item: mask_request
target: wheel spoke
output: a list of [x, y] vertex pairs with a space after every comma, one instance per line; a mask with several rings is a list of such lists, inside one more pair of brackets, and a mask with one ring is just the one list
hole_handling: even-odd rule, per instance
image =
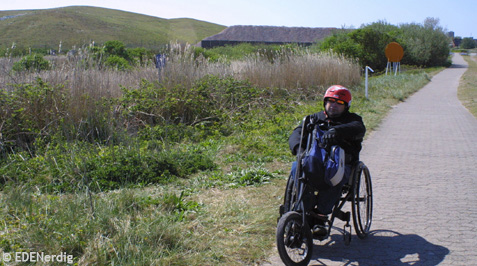
[[359, 238], [365, 238], [368, 233], [370, 229], [372, 218], [372, 194], [371, 181], [368, 170], [364, 164], [358, 169], [354, 177], [354, 187], [353, 189], [354, 193], [352, 210], [353, 212], [353, 221], [355, 226], [355, 230]]
[[302, 214], [295, 212], [286, 212], [280, 219], [277, 228], [277, 248], [283, 262], [287, 265], [303, 265], [308, 263], [311, 257], [313, 241], [310, 229], [307, 224], [302, 224]]

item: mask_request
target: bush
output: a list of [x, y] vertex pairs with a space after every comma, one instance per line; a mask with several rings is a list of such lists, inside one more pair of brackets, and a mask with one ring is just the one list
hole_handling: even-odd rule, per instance
[[105, 62], [105, 66], [109, 67], [116, 70], [127, 70], [131, 68], [128, 61], [126, 59], [116, 55], [112, 55], [108, 57]]
[[102, 150], [99, 156], [94, 157], [85, 162], [85, 173], [91, 177], [91, 188], [94, 190], [108, 190], [131, 186], [143, 186], [151, 184], [164, 183], [170, 182], [176, 178], [184, 178], [200, 170], [206, 170], [215, 168], [215, 165], [211, 158], [205, 155], [199, 150], [195, 149], [183, 150], [166, 150], [161, 151], [144, 149], [145, 150], [138, 150], [133, 148], [121, 146], [117, 146]]
[[39, 72], [43, 70], [49, 70], [51, 66], [49, 61], [45, 59], [42, 55], [36, 54], [32, 54], [34, 55], [29, 55], [24, 57], [13, 65], [12, 70], [19, 72], [22, 71], [32, 71]]
[[124, 131], [120, 126], [120, 121], [114, 119], [110, 100], [103, 99], [99, 100], [93, 99], [86, 94], [73, 100], [73, 94], [62, 85], [52, 86], [38, 77], [35, 82], [31, 84], [27, 83], [14, 86], [14, 90], [8, 91], [0, 90], [0, 127], [1, 131], [0, 138], [0, 151], [27, 150], [34, 152], [33, 144], [41, 139], [45, 140], [44, 144], [56, 136], [69, 140], [78, 140], [103, 143], [113, 143], [121, 137]]
[[152, 51], [149, 51], [144, 48], [126, 48], [123, 42], [115, 40], [113, 41], [107, 41], [103, 47], [92, 46], [88, 47], [89, 56], [95, 60], [98, 66], [105, 66], [117, 70], [127, 70], [132, 68], [132, 66], [147, 66], [148, 61], [154, 57]]
[[387, 64], [387, 59], [385, 55], [385, 48], [387, 44], [396, 40], [388, 34], [369, 27], [353, 31], [348, 33], [344, 32], [334, 34], [333, 36], [325, 40], [322, 45], [322, 49], [326, 50], [331, 49], [335, 52], [353, 58], [359, 58], [359, 62], [361, 66], [370, 66], [374, 69], [380, 70], [385, 68]]
[[151, 52], [148, 52], [145, 48], [130, 48], [132, 49], [127, 49], [127, 57], [132, 65], [139, 66], [145, 65], [149, 56], [150, 57], [152, 58], [152, 56]]
[[0, 102], [2, 106], [0, 113], [0, 123], [1, 127], [0, 142], [5, 145], [10, 144], [17, 147], [29, 148], [30, 144], [34, 142], [37, 137], [47, 136], [55, 132], [67, 115], [65, 111], [68, 101], [67, 93], [63, 86], [52, 87], [47, 83], [38, 78], [34, 84], [25, 84], [17, 85], [14, 91], [8, 93], [2, 90], [0, 92]]
[[140, 187], [152, 184], [164, 184], [179, 178], [186, 178], [199, 171], [214, 169], [216, 166], [211, 157], [203, 152], [200, 148], [193, 146], [164, 150], [160, 144], [145, 141], [134, 146], [127, 146], [121, 145], [98, 148], [94, 145], [78, 142], [69, 144], [64, 142], [52, 143], [40, 154], [32, 155], [26, 152], [15, 153], [8, 156], [9, 165], [0, 167], [0, 189], [4, 186], [14, 186], [20, 184], [30, 187], [37, 187], [40, 191], [48, 193], [69, 192], [74, 192], [78, 189], [83, 188], [84, 182], [88, 183], [93, 191], [106, 191], [123, 187]]
[[475, 42], [473, 38], [469, 37], [470, 38], [463, 38], [462, 43], [461, 41], [460, 47], [463, 49], [472, 49], [476, 47], [476, 46]]
[[427, 18], [424, 25], [416, 24], [409, 24], [401, 25], [402, 33], [401, 39], [402, 39], [404, 49], [404, 53], [403, 63], [413, 65], [429, 67], [446, 65], [450, 50], [449, 46], [450, 40], [442, 28], [438, 25], [439, 21], [438, 19]]
[[123, 42], [115, 40], [111, 41], [109, 41], [105, 42], [104, 47], [104, 51], [107, 56], [118, 56], [123, 58], [127, 57], [127, 50]]
[[176, 124], [180, 124], [194, 125], [201, 122], [208, 121], [221, 121], [232, 116], [238, 115], [254, 104], [259, 104], [256, 99], [261, 91], [251, 86], [248, 82], [236, 80], [232, 78], [220, 78], [213, 76], [207, 76], [194, 83], [192, 89], [179, 85], [171, 89], [159, 85], [144, 81], [138, 89], [123, 89], [123, 96], [118, 99], [118, 103], [122, 110], [122, 114], [132, 127], [136, 125]]
[[352, 58], [357, 58], [362, 66], [368, 65], [377, 70], [384, 70], [387, 64], [387, 59], [384, 52], [386, 45], [393, 41], [399, 42], [404, 49], [404, 55], [402, 63], [427, 67], [446, 65], [449, 52], [449, 40], [442, 28], [438, 25], [439, 19], [427, 18], [423, 24], [404, 24], [398, 27], [382, 22], [374, 23], [353, 31], [340, 31], [325, 39], [320, 45], [320, 49], [325, 50], [332, 50], [337, 53]]

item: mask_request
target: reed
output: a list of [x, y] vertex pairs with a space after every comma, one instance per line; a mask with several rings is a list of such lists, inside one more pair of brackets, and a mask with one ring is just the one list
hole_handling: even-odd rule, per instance
[[282, 54], [275, 55], [271, 60], [257, 55], [248, 57], [238, 67], [238, 78], [249, 80], [251, 83], [259, 87], [270, 87], [287, 88], [293, 90], [304, 88], [308, 90], [313, 89], [326, 87], [332, 84], [341, 84], [345, 86], [354, 86], [360, 83], [361, 78], [359, 65], [354, 62], [333, 54], [327, 53], [311, 53], [305, 50], [304, 52], [299, 52], [289, 51]]
[[[3, 137], [24, 135], [28, 135], [27, 140], [17, 139], [13, 141], [24, 148], [23, 141], [35, 141], [31, 137], [33, 133], [43, 137], [59, 132], [68, 139], [76, 139], [92, 141], [108, 141], [115, 138], [114, 133], [131, 129], [130, 125], [145, 122], [136, 114], [127, 114], [131, 108], [142, 112], [141, 116], [168, 118], [162, 122], [195, 124], [206, 119], [214, 119], [224, 115], [220, 113], [235, 113], [241, 107], [236, 104], [224, 105], [220, 101], [239, 99], [245, 100], [241, 104], [263, 101], [264, 96], [279, 99], [284, 95], [297, 95], [302, 98], [315, 97], [321, 94], [327, 86], [337, 83], [347, 86], [357, 86], [360, 82], [360, 68], [357, 63], [331, 53], [313, 53], [306, 49], [292, 49], [284, 48], [278, 51], [263, 49], [240, 60], [228, 60], [226, 56], [214, 61], [207, 59], [192, 46], [171, 43], [167, 52], [167, 59], [164, 67], [158, 70], [152, 60], [146, 60], [137, 66], [126, 70], [118, 70], [104, 65], [103, 53], [94, 52], [87, 47], [79, 49], [76, 53], [65, 56], [48, 56], [51, 68], [47, 70], [14, 72], [11, 67], [21, 58], [0, 58], [0, 90], [15, 94], [14, 106], [21, 110], [21, 116], [15, 115], [14, 107], [7, 106], [0, 118], [3, 129], [11, 128]], [[135, 100], [129, 102], [135, 106], [120, 107], [118, 103], [126, 91], [140, 90], [147, 83], [150, 91], [140, 97], [150, 97], [139, 102]], [[22, 121], [14, 122], [23, 126], [25, 121], [35, 126], [29, 128], [13, 126], [12, 116], [20, 117]], [[211, 76], [229, 81], [217, 84], [202, 80]], [[32, 118], [42, 115], [49, 116], [56, 114], [42, 124]], [[30, 86], [38, 91], [27, 94], [18, 94], [18, 91]], [[154, 105], [155, 112], [137, 106], [140, 102]], [[205, 92], [195, 87], [208, 85]], [[48, 93], [47, 87], [62, 93]], [[221, 110], [207, 110], [203, 108], [217, 108]], [[35, 108], [31, 108], [31, 101], [35, 102]], [[61, 126], [49, 122], [62, 122]], [[249, 84], [245, 90], [243, 81]], [[32, 85], [40, 80], [42, 84]], [[230, 93], [237, 94], [230, 97]], [[225, 108], [232, 108], [228, 112]]]
[[193, 46], [172, 43], [167, 53], [167, 62], [164, 68], [160, 70], [156, 69], [152, 61], [145, 62], [145, 66], [137, 67], [129, 71], [119, 71], [106, 68], [101, 65], [101, 59], [94, 56], [85, 49], [80, 49], [76, 55], [66, 56], [50, 56], [46, 58], [52, 63], [52, 69], [38, 73], [32, 72], [11, 73], [11, 66], [20, 58], [0, 58], [0, 88], [10, 90], [14, 84], [33, 83], [38, 77], [52, 86], [62, 84], [75, 96], [86, 94], [93, 98], [110, 97], [117, 97], [121, 95], [121, 87], [137, 87], [142, 80], [155, 81], [160, 80], [165, 87], [173, 88], [179, 84], [186, 87], [191, 87], [194, 82], [208, 75], [212, 75], [220, 77], [233, 77], [239, 80], [248, 80], [255, 86], [263, 88], [270, 87], [276, 87], [289, 89], [322, 87], [337, 83], [349, 86], [359, 84], [360, 80], [360, 69], [359, 65], [342, 57], [329, 53], [312, 53], [308, 51], [284, 50], [271, 56], [263, 56], [270, 53], [266, 50], [254, 55], [248, 56], [243, 60], [229, 61], [225, 59], [212, 62], [201, 55], [197, 55]]

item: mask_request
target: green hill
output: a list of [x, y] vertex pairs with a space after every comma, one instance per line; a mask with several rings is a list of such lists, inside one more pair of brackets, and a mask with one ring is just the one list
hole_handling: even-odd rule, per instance
[[63, 49], [70, 49], [74, 46], [78, 47], [94, 41], [98, 45], [110, 40], [120, 40], [128, 47], [143, 47], [153, 49], [173, 41], [195, 44], [204, 38], [218, 33], [223, 30], [225, 26], [187, 18], [173, 19], [166, 19], [134, 13], [110, 9], [85, 6], [71, 6], [60, 8], [36, 10], [0, 11], [0, 48], [10, 47], [14, 41], [18, 47], [47, 48], [57, 49], [61, 40]]

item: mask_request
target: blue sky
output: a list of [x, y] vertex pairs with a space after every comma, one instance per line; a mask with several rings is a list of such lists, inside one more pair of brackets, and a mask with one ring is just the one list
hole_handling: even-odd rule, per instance
[[440, 18], [440, 26], [450, 31], [454, 31], [456, 36], [467, 37], [477, 37], [477, 0], [398, 0], [394, 1], [384, 0], [2, 0], [0, 10], [40, 9], [79, 5], [98, 6], [144, 14], [164, 18], [193, 18], [227, 26], [238, 25], [261, 25], [280, 26], [358, 28], [362, 25], [378, 21], [384, 21], [396, 25], [404, 23], [422, 23], [427, 17]]

